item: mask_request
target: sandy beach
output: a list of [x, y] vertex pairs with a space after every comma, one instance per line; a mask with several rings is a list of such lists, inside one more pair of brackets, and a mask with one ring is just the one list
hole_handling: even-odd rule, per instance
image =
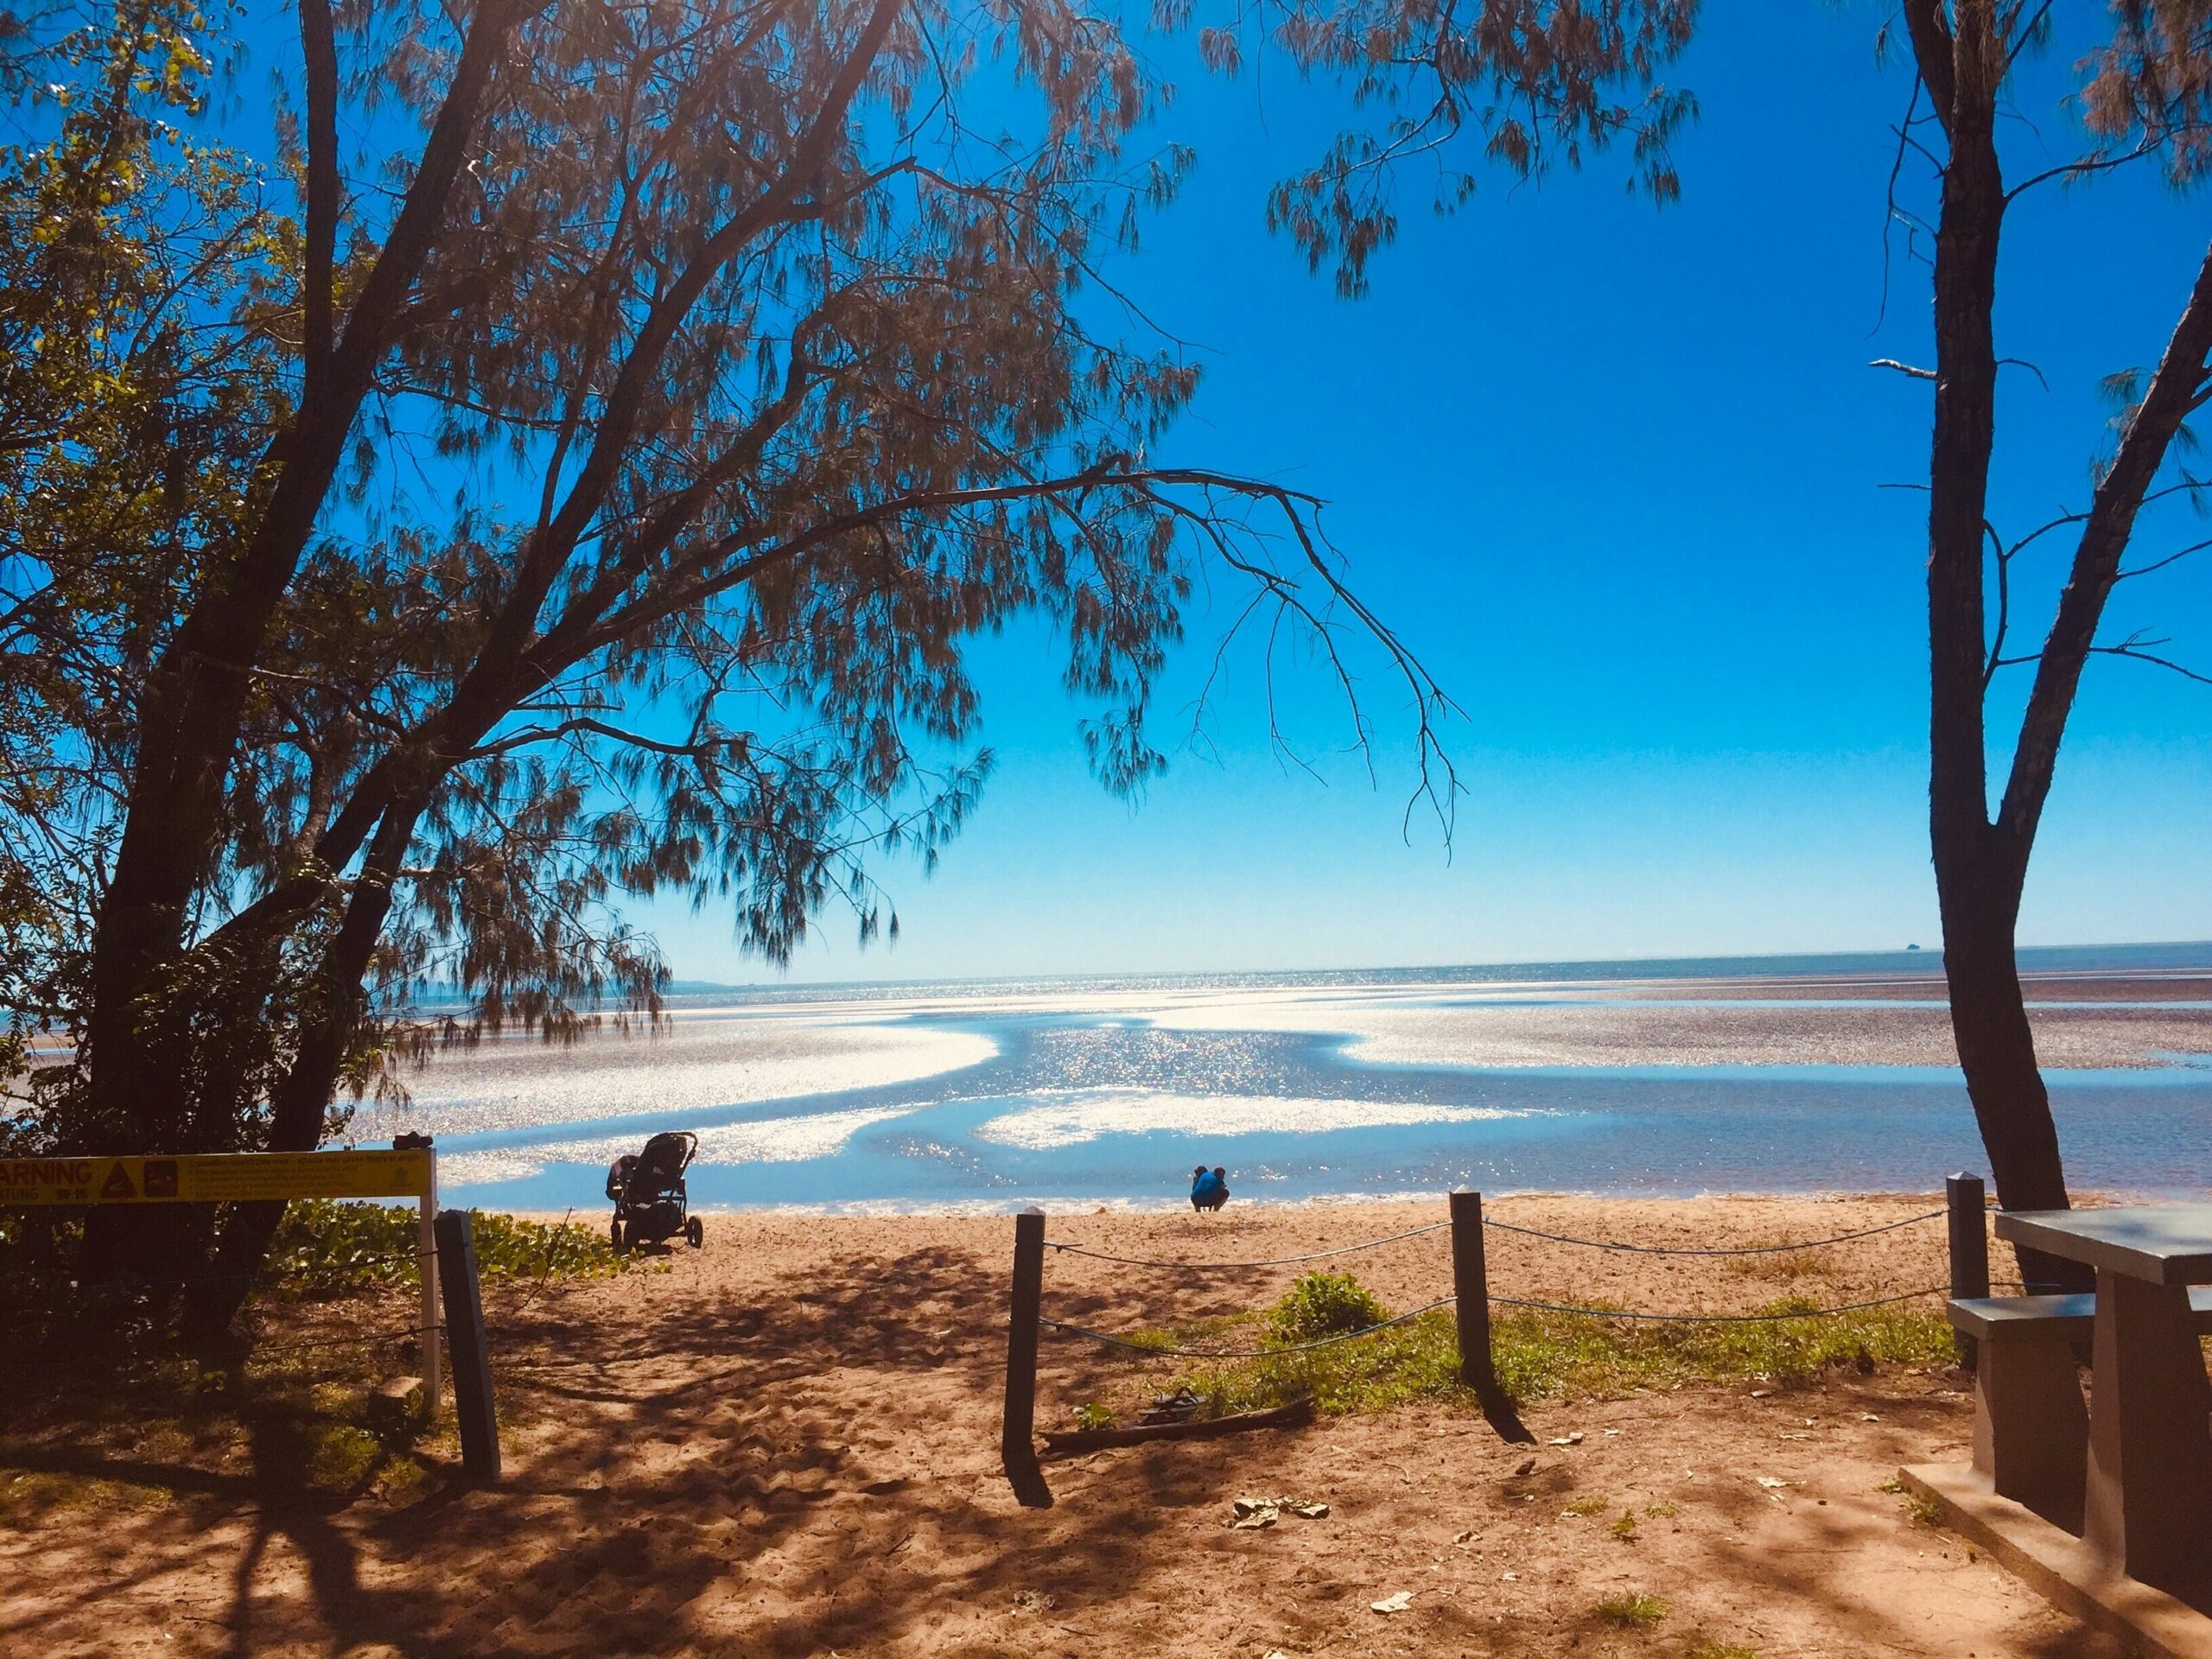
[[[152, 1422], [67, 1400], [10, 1424], [0, 1479], [0, 1631], [11, 1655], [1089, 1655], [1458, 1654], [2104, 1656], [2101, 1643], [1882, 1488], [1901, 1463], [1964, 1458], [1970, 1417], [1963, 1376], [1949, 1366], [1854, 1368], [1774, 1389], [1751, 1382], [1528, 1405], [1534, 1446], [1508, 1444], [1474, 1411], [1424, 1403], [1214, 1441], [1118, 1449], [1045, 1464], [1052, 1507], [1018, 1508], [1000, 1471], [996, 1445], [1011, 1225], [1005, 1217], [747, 1216], [709, 1217], [706, 1248], [613, 1280], [498, 1287], [487, 1296], [507, 1459], [500, 1485], [472, 1490], [435, 1444], [426, 1478], [327, 1497], [303, 1492], [298, 1446], [276, 1432], [227, 1440], [188, 1416]], [[1817, 1251], [1727, 1259], [1604, 1255], [1508, 1232], [1491, 1235], [1491, 1281], [1498, 1293], [1671, 1311], [1743, 1311], [1798, 1293], [1827, 1304], [1942, 1281], [1942, 1226], [1929, 1222]], [[1503, 1199], [1493, 1217], [1544, 1230], [1655, 1244], [1774, 1243], [1827, 1236], [1926, 1212], [1929, 1195], [1853, 1198]], [[1055, 1216], [1052, 1237], [1111, 1254], [1221, 1261], [1325, 1249], [1442, 1219], [1441, 1203], [1233, 1207], [1218, 1219], [1166, 1213]], [[1132, 1269], [1053, 1252], [1046, 1268], [1045, 1312], [1101, 1329], [1179, 1324], [1266, 1304], [1291, 1269], [1211, 1277]], [[1066, 1427], [1084, 1400], [1141, 1401], [1178, 1369], [1047, 1332], [1040, 1371], [1039, 1428]], [[1337, 1261], [1399, 1309], [1448, 1289], [1447, 1235], [1435, 1232]], [[347, 1331], [385, 1314], [387, 1298], [270, 1313], [271, 1340]], [[1232, 1530], [1230, 1501], [1249, 1493], [1325, 1502], [1327, 1517]], [[1614, 1629], [1592, 1611], [1606, 1596], [1654, 1594], [1668, 1610], [1650, 1630]]]

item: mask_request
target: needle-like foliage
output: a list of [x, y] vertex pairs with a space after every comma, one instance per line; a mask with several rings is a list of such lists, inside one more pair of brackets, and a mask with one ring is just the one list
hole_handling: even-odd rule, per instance
[[[1151, 459], [1198, 378], [1172, 344], [1097, 332], [1098, 262], [1173, 191], [1187, 156], [1138, 143], [1161, 94], [1111, 21], [1071, 0], [849, 0], [360, 5], [301, 0], [276, 37], [274, 119], [246, 121], [226, 54], [234, 23], [171, 0], [125, 0], [112, 14], [12, 13], [4, 51], [20, 139], [0, 162], [0, 940], [18, 1032], [67, 1038], [12, 1132], [30, 1141], [162, 1150], [316, 1145], [340, 1100], [410, 1046], [515, 1023], [565, 1039], [600, 1016], [654, 1017], [664, 968], [624, 906], [659, 893], [726, 912], [744, 946], [781, 963], [828, 907], [849, 906], [864, 938], [897, 925], [870, 871], [887, 850], [933, 858], [971, 812], [987, 773], [970, 648], [1020, 617], [1050, 622], [1095, 770], [1121, 791], [1159, 770], [1148, 705], [1203, 563], [1251, 584], [1259, 618], [1307, 634], [1350, 691], [1339, 630], [1362, 634], [1410, 699], [1436, 799], [1452, 789], [1431, 731], [1437, 688], [1342, 585], [1304, 497], [1268, 484]], [[88, 1230], [89, 1268], [200, 1244], [182, 1216]], [[244, 1213], [226, 1249], [255, 1258], [274, 1217]], [[410, 1012], [429, 989], [463, 998], [452, 1020]]]

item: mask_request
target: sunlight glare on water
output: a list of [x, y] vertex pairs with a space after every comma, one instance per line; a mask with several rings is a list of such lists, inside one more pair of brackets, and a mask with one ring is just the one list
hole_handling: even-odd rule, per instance
[[[598, 1205], [606, 1164], [663, 1128], [701, 1135], [690, 1188], [699, 1206], [1011, 1209], [1026, 1203], [1176, 1205], [1195, 1163], [1224, 1164], [1239, 1199], [1370, 1197], [1475, 1187], [1640, 1192], [1930, 1189], [1950, 1170], [1982, 1166], [1972, 1116], [1923, 960], [1910, 979], [1850, 985], [1692, 986], [1682, 974], [1544, 982], [1481, 971], [871, 988], [683, 1000], [662, 1035], [598, 1038], [569, 1049], [507, 1040], [442, 1057], [416, 1075], [404, 1108], [364, 1109], [353, 1130], [362, 1142], [416, 1127], [437, 1135], [447, 1186], [467, 1202], [531, 1210]], [[2201, 1192], [2212, 1157], [2212, 1008], [2093, 985], [2093, 995], [2037, 1010], [2037, 1037], [2076, 1186], [2154, 1192]]]

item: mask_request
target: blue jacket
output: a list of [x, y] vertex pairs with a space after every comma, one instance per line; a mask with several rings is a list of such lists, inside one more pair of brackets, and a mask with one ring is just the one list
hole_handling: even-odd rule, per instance
[[1226, 1182], [1210, 1170], [1195, 1178], [1191, 1195], [1193, 1199], [1206, 1199], [1227, 1196]]

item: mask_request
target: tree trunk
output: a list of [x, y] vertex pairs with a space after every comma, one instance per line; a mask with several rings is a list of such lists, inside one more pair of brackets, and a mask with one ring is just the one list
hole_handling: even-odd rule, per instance
[[[1988, 859], [1977, 869], [1938, 857], [1936, 872], [1944, 918], [1945, 964], [1954, 1034], [1996, 1193], [2003, 1208], [2062, 1210], [2069, 1206], [2061, 1151], [2045, 1084], [2041, 1077], [2017, 967], [2015, 927], [2021, 885], [2005, 860]], [[2016, 1250], [2023, 1278], [2031, 1293], [2093, 1289], [2094, 1274], [2084, 1265], [2035, 1251]]]
[[[343, 1064], [365, 1008], [365, 979], [391, 906], [391, 886], [429, 798], [427, 784], [403, 802], [396, 803], [380, 822], [344, 918], [322, 963], [325, 1013], [303, 1030], [292, 1065], [273, 1095], [269, 1151], [312, 1152], [319, 1144]], [[231, 1208], [222, 1227], [209, 1273], [192, 1287], [185, 1311], [185, 1330], [194, 1339], [207, 1340], [226, 1330], [251, 1289], [285, 1211], [283, 1202], [238, 1205]], [[434, 780], [441, 772], [425, 755], [415, 764]]]
[[[309, 93], [308, 264], [302, 295], [310, 334], [301, 409], [264, 454], [270, 489], [258, 522], [234, 557], [215, 568], [153, 671], [142, 712], [121, 836], [92, 943], [85, 1060], [91, 1118], [123, 1143], [83, 1149], [119, 1154], [191, 1150], [192, 1103], [181, 1098], [187, 1023], [175, 1020], [162, 976], [186, 957], [193, 902], [214, 867], [224, 791], [253, 675], [334, 478], [356, 414], [405, 314], [417, 277], [441, 231], [483, 101], [524, 5], [486, 1], [469, 21], [451, 79], [396, 216], [334, 341], [328, 258], [340, 193], [327, 104], [335, 73], [326, 13], [314, 8], [302, 19]], [[93, 1278], [177, 1262], [168, 1228], [139, 1215], [96, 1211], [87, 1224], [80, 1271]]]
[[[1919, 0], [1907, 10], [1916, 51], [1950, 142], [1936, 238], [1934, 315], [1937, 374], [1929, 468], [1930, 828], [1955, 1039], [2000, 1203], [2011, 1208], [2055, 1208], [2067, 1205], [2063, 1162], [2018, 978], [2014, 935], [2031, 842], [1990, 821], [1985, 702], [1990, 670], [1984, 603], [1984, 543], [1999, 365], [1993, 336], [1996, 276], [2005, 199], [1994, 133], [1997, 92], [2005, 73], [1991, 0], [1961, 0], [1953, 30], [1943, 28], [1941, 10]], [[2028, 1251], [2020, 1256], [2024, 1279], [2073, 1285], [2083, 1276], [2074, 1266]]]

